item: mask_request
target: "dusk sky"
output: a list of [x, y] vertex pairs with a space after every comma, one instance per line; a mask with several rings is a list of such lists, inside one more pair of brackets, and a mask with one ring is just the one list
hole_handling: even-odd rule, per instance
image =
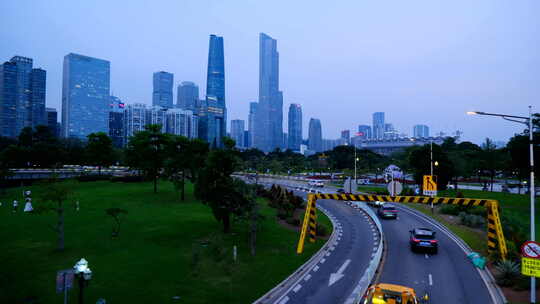
[[261, 31], [277, 39], [280, 58], [280, 88], [283, 92], [285, 118], [290, 103], [300, 103], [303, 109], [304, 137], [307, 137], [307, 125], [311, 117], [322, 119], [323, 138], [338, 138], [340, 129], [356, 130], [359, 124], [372, 124], [372, 112], [386, 111], [386, 119], [401, 132], [411, 135], [413, 124], [428, 124], [432, 133], [442, 131], [449, 133], [458, 129], [464, 132], [462, 139], [480, 143], [486, 137], [504, 141], [525, 127], [501, 119], [466, 115], [465, 111], [474, 110], [527, 116], [529, 104], [540, 113], [540, 0], [514, 1], [479, 0], [471, 1], [249, 1], [81, 1], [1, 0], [0, 5], [0, 61], [8, 61], [14, 54], [34, 58], [34, 66], [47, 70], [47, 106], [61, 109], [62, 65], [64, 55], [72, 52], [108, 60], [111, 64], [111, 92], [127, 103], [152, 103], [152, 72], [163, 70], [174, 74], [174, 100], [176, 104], [176, 86], [182, 81], [193, 81], [199, 85], [201, 97], [205, 94], [209, 34], [224, 36], [225, 54], [226, 101], [229, 119], [247, 119], [249, 101], [256, 101], [258, 96], [258, 38]]

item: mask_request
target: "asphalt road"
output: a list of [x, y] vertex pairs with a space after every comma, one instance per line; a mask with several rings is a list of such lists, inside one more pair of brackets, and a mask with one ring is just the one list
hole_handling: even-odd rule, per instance
[[[430, 296], [430, 304], [466, 304], [493, 303], [488, 290], [478, 271], [467, 258], [465, 254], [459, 246], [443, 232], [412, 210], [403, 206], [395, 204], [399, 211], [398, 220], [381, 220], [387, 246], [387, 254], [380, 281], [384, 283], [391, 283], [413, 287], [421, 297], [427, 291]], [[438, 254], [413, 253], [409, 246], [409, 229], [424, 227], [436, 231], [439, 244]]]
[[[372, 256], [380, 241], [380, 236], [376, 227], [370, 218], [362, 212], [347, 205], [343, 202], [338, 202], [330, 200], [317, 200], [317, 206], [326, 210], [336, 224], [335, 228], [338, 235], [336, 243], [328, 245], [334, 248], [329, 255], [325, 256], [306, 276], [287, 293], [282, 296], [276, 303], [281, 304], [301, 304], [306, 303], [315, 304], [344, 303], [351, 294], [371, 261]], [[296, 194], [305, 198], [307, 196], [305, 192], [295, 191]], [[331, 283], [331, 275], [335, 281]]]

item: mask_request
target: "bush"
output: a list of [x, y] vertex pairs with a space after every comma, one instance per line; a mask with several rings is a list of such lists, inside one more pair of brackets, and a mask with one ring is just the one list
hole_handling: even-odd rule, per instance
[[329, 232], [329, 230], [327, 226], [325, 224], [317, 222], [316, 229], [316, 234], [319, 236], [327, 236]]
[[294, 226], [300, 226], [300, 220], [296, 218], [292, 217], [287, 219], [286, 218], [286, 222], [291, 225]]
[[440, 207], [440, 212], [444, 214], [447, 214], [456, 216], [460, 214], [461, 212], [465, 212], [461, 206], [453, 205], [442, 205], [444, 206]]
[[460, 212], [458, 215], [460, 219], [462, 224], [466, 226], [476, 228], [483, 227], [485, 224], [485, 220], [483, 216], [476, 215], [472, 214], [469, 214], [465, 212]]
[[112, 182], [142, 182], [144, 181], [144, 177], [142, 176], [114, 176], [110, 178], [111, 183]]
[[282, 209], [278, 209], [277, 216], [278, 218], [283, 220], [287, 219], [288, 215], [286, 211]]
[[504, 287], [511, 286], [516, 282], [520, 275], [520, 266], [517, 262], [509, 260], [505, 260], [503, 261], [499, 261], [495, 266], [497, 272], [496, 276], [496, 280], [499, 285]]

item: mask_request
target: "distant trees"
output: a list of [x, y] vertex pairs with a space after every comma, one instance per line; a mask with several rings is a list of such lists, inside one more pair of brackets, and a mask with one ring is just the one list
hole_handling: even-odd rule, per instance
[[110, 166], [114, 161], [114, 157], [112, 141], [110, 137], [106, 133], [102, 132], [98, 132], [96, 133], [92, 133], [87, 136], [88, 140], [86, 147], [86, 155], [87, 163], [98, 167], [99, 174], [101, 175], [101, 171], [102, 167], [106, 166]]

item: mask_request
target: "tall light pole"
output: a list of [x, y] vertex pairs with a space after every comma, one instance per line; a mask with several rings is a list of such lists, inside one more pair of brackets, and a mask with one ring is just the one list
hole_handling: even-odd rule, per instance
[[354, 149], [354, 173], [355, 185], [357, 182], [357, 161], [356, 148], [356, 144], [355, 142]]
[[[532, 108], [533, 107], [529, 106], [529, 116], [527, 117], [510, 115], [489, 113], [484, 112], [474, 111], [467, 112], [468, 115], [479, 115], [494, 116], [501, 117], [506, 120], [524, 124], [528, 126], [529, 135], [530, 169], [530, 235], [531, 241], [535, 241], [535, 197], [534, 174], [534, 158], [533, 135], [533, 129]], [[535, 277], [532, 276], [531, 278], [530, 303], [536, 303], [536, 284]]]

